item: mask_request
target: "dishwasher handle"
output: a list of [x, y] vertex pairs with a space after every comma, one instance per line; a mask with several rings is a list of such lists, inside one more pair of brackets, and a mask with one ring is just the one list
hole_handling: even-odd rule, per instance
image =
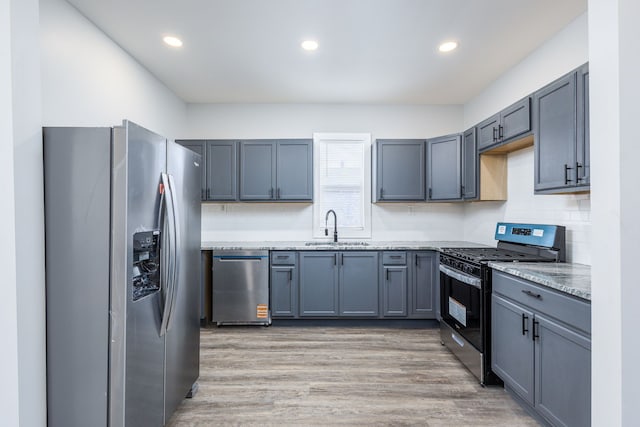
[[261, 261], [268, 258], [269, 257], [263, 256], [214, 256], [214, 260], [215, 259], [222, 262], [234, 262], [255, 261]]

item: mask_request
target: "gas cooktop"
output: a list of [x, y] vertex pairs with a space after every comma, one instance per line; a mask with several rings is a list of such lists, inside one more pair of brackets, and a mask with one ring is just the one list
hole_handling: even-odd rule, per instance
[[447, 248], [442, 250], [443, 253], [457, 258], [476, 263], [480, 263], [492, 261], [511, 261], [530, 262], [553, 261], [548, 258], [536, 255], [500, 248], [484, 248]]

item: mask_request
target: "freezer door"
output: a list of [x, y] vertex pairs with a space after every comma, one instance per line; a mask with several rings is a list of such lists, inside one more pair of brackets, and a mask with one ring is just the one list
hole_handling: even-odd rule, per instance
[[[140, 273], [134, 267], [134, 236], [141, 236], [146, 232], [160, 229], [158, 219], [161, 200], [159, 188], [166, 163], [166, 139], [130, 122], [125, 121], [121, 127], [114, 128], [112, 185], [112, 267], [111, 290], [110, 409], [110, 425], [114, 427], [135, 426], [162, 426], [164, 422], [164, 352], [165, 338], [160, 333], [164, 305], [162, 291], [153, 289], [134, 295], [134, 277]], [[137, 244], [136, 260], [142, 258]], [[166, 257], [164, 253], [159, 257], [162, 262]], [[152, 269], [154, 264], [148, 264], [145, 268]], [[160, 242], [166, 236], [159, 234]]]
[[166, 365], [165, 418], [167, 423], [171, 415], [187, 394], [199, 376], [200, 313], [201, 261], [200, 251], [201, 245], [201, 201], [200, 197], [201, 173], [201, 159], [199, 155], [169, 140], [167, 147], [167, 170], [172, 187], [179, 232], [178, 252], [177, 257], [178, 270], [166, 336]]

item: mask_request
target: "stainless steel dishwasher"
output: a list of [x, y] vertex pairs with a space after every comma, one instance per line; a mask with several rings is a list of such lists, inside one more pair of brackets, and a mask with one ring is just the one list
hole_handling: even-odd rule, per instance
[[269, 251], [214, 251], [212, 255], [212, 321], [220, 325], [225, 324], [246, 325], [250, 324], [265, 325], [271, 325], [271, 315], [269, 305]]

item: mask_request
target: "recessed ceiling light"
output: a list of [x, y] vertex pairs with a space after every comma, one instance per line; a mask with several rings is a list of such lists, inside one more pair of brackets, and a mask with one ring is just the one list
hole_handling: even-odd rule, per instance
[[458, 47], [458, 43], [454, 41], [448, 41], [450, 42], [445, 42], [440, 45], [439, 47], [439, 51], [442, 52], [449, 52], [457, 48]]
[[318, 47], [318, 42], [314, 40], [304, 40], [301, 45], [303, 49], [309, 51], [313, 51], [317, 49]]
[[174, 47], [180, 47], [184, 44], [183, 43], [179, 38], [172, 36], [166, 36], [162, 40], [168, 45]]

